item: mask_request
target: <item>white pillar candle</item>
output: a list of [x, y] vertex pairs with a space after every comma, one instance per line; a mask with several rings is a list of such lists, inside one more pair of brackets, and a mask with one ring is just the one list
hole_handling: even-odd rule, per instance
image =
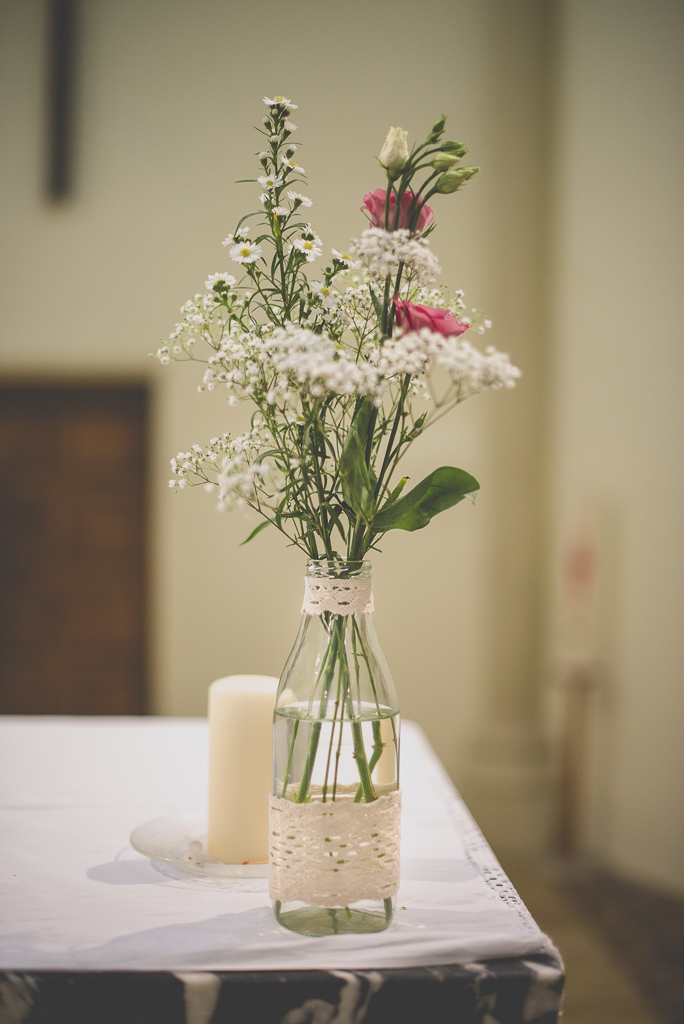
[[208, 849], [212, 857], [225, 863], [266, 862], [268, 858], [268, 800], [272, 784], [272, 724], [278, 680], [273, 677], [250, 675], [235, 675], [216, 680], [209, 688], [209, 727], [210, 739], [209, 762]]

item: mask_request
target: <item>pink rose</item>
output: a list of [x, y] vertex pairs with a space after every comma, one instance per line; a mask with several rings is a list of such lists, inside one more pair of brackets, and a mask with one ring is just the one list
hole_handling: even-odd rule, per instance
[[446, 336], [458, 336], [469, 328], [470, 324], [459, 322], [453, 314], [445, 309], [433, 307], [422, 304], [415, 304], [395, 298], [394, 301], [397, 326], [410, 330], [418, 330], [426, 328]]
[[[368, 212], [371, 223], [374, 227], [384, 228], [386, 190], [377, 188], [373, 193], [369, 192], [364, 195], [364, 206], [361, 208], [362, 212]], [[408, 229], [410, 209], [415, 195], [408, 189], [402, 197], [398, 229]], [[415, 231], [420, 234], [432, 222], [434, 215], [431, 207], [423, 205], [420, 211]], [[394, 230], [394, 221], [396, 206], [396, 197], [393, 191], [390, 196], [390, 213], [389, 220], [390, 230]]]

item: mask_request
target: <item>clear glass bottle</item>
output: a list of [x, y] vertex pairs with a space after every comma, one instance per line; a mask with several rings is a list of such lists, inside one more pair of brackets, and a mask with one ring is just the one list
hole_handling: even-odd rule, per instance
[[399, 710], [394, 684], [374, 627], [370, 562], [319, 560], [307, 564], [303, 615], [298, 635], [281, 677], [274, 716], [273, 794], [271, 800], [270, 878], [275, 918], [285, 927], [306, 935], [382, 931], [392, 919], [399, 874]]

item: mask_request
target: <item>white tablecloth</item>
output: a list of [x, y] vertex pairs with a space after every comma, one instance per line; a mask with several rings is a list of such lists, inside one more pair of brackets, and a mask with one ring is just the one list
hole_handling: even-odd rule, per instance
[[305, 938], [274, 924], [265, 879], [215, 880], [173, 877], [131, 849], [127, 839], [133, 827], [153, 817], [203, 807], [206, 789], [208, 732], [205, 719], [4, 717], [0, 719], [0, 969], [13, 970], [207, 970], [364, 969], [444, 964], [547, 952], [552, 949], [508, 881], [417, 725], [402, 724], [402, 880], [395, 923], [383, 934]]

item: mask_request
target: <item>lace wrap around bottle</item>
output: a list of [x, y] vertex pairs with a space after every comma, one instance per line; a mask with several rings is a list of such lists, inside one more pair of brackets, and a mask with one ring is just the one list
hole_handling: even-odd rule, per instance
[[295, 900], [319, 907], [344, 907], [361, 900], [385, 900], [395, 895], [399, 887], [400, 859], [399, 853], [400, 833], [401, 792], [397, 790], [369, 803], [355, 802], [350, 799], [323, 802], [318, 800], [300, 804], [274, 796], [270, 798], [269, 827], [270, 834], [269, 887], [271, 898], [282, 903]]
[[349, 615], [357, 613], [372, 613], [374, 609], [372, 579], [368, 578], [352, 578], [344, 579], [318, 578], [306, 576], [302, 613], [309, 615], [318, 615], [327, 612], [337, 615]]

